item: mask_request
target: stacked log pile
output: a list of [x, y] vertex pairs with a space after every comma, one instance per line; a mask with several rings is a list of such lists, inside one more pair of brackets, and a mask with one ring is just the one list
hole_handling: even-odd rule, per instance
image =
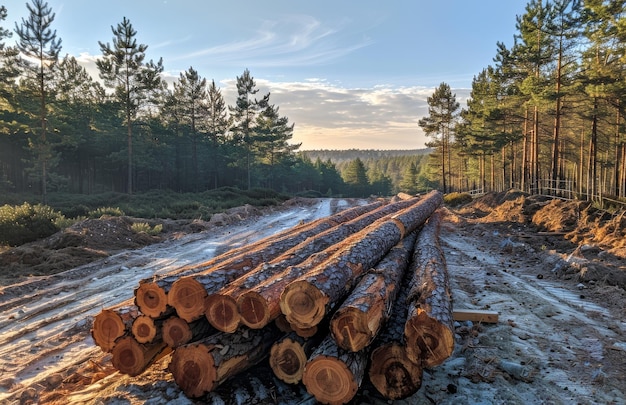
[[383, 396], [390, 399], [407, 398], [421, 387], [422, 368], [435, 366], [451, 355], [453, 346], [451, 298], [444, 259], [438, 245], [440, 193], [434, 191], [422, 197], [403, 196], [400, 201], [356, 207], [308, 224], [303, 224], [276, 235], [216, 257], [200, 265], [188, 266], [160, 278], [143, 280], [135, 291], [135, 298], [112, 308], [105, 309], [95, 317], [92, 333], [94, 340], [104, 351], [112, 353], [112, 363], [121, 373], [137, 376], [156, 360], [172, 353], [168, 369], [179, 387], [191, 398], [206, 398], [215, 394], [218, 386], [265, 360], [276, 377], [285, 383], [303, 386], [319, 403], [346, 404], [353, 398], [367, 377]]

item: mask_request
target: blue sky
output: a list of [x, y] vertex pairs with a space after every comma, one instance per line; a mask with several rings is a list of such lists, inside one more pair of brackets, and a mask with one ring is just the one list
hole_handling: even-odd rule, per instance
[[[314, 1], [282, 0], [263, 1], [121, 0], [94, 1], [84, 0], [46, 0], [56, 15], [53, 25], [62, 41], [62, 54], [74, 55], [96, 78], [95, 60], [101, 55], [98, 41], [111, 43], [113, 36], [111, 29], [127, 17], [137, 32], [137, 43], [148, 45], [147, 59], [163, 58], [168, 81], [175, 81], [182, 72], [192, 67], [203, 77], [217, 82], [228, 104], [235, 104], [235, 78], [248, 68], [262, 94], [271, 93], [270, 101], [295, 125], [293, 142], [302, 142], [302, 149], [421, 149], [427, 140], [416, 122], [427, 112], [426, 99], [442, 81], [449, 84], [463, 107], [475, 75], [492, 63], [498, 41], [512, 46], [516, 16], [524, 13], [526, 0], [402, 0], [378, 1], [318, 0]], [[7, 5], [8, 17], [4, 24], [10, 30], [27, 15], [26, 0], [10, 0]]]

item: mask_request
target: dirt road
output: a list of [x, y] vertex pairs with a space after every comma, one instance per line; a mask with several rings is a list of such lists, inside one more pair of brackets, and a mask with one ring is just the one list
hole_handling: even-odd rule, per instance
[[[396, 404], [626, 404], [626, 353], [624, 313], [624, 289], [599, 284], [580, 283], [575, 277], [564, 278], [561, 269], [568, 265], [563, 252], [546, 248], [546, 238], [534, 238], [530, 231], [519, 226], [470, 222], [450, 213], [442, 226], [441, 238], [453, 289], [455, 308], [486, 309], [499, 312], [498, 324], [457, 323], [455, 354], [442, 365], [425, 372], [422, 387], [413, 397]], [[166, 371], [167, 357], [156, 363], [145, 373], [135, 378], [119, 375], [110, 365], [110, 358], [94, 345], [89, 332], [93, 316], [102, 309], [132, 297], [132, 292], [140, 279], [212, 257], [216, 251], [251, 241], [296, 224], [332, 214], [333, 206], [347, 204], [341, 200], [322, 200], [314, 205], [294, 208], [201, 234], [194, 234], [137, 250], [127, 251], [97, 262], [56, 275], [35, 278], [19, 285], [6, 286], [0, 293], [0, 403], [29, 403], [154, 404], [168, 403], [193, 404], [178, 388]], [[278, 390], [267, 394], [266, 403], [313, 403], [304, 393], [300, 402], [284, 395]], [[387, 404], [371, 388], [365, 387], [353, 403]]]

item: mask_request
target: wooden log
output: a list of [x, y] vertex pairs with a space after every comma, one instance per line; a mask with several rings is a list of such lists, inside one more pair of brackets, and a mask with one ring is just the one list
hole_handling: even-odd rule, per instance
[[205, 315], [211, 324], [219, 330], [226, 332], [233, 332], [240, 324], [242, 314], [245, 319], [243, 323], [249, 327], [256, 328], [266, 325], [270, 320], [267, 316], [263, 306], [257, 307], [254, 300], [244, 301], [238, 308], [236, 300], [243, 294], [267, 280], [282, 272], [288, 267], [300, 264], [313, 255], [341, 242], [353, 234], [361, 230], [378, 219], [414, 204], [416, 200], [408, 201], [403, 201], [383, 206], [347, 222], [308, 238], [271, 261], [264, 263], [230, 283], [220, 290], [212, 294], [208, 294], [205, 300]]
[[331, 334], [341, 349], [357, 352], [371, 344], [382, 326], [390, 316], [397, 295], [411, 256], [416, 238], [416, 232], [413, 232], [395, 246], [376, 266], [363, 276], [350, 294], [333, 315], [330, 324]]
[[188, 344], [180, 347], [175, 350], [168, 368], [172, 374], [175, 381], [187, 396], [196, 398], [214, 390], [218, 386], [230, 377], [241, 372], [265, 359], [269, 353], [269, 349], [282, 332], [272, 325], [260, 330], [241, 329], [236, 333], [231, 334], [220, 332], [194, 343]]
[[413, 205], [392, 216], [380, 219], [360, 232], [353, 235], [345, 242], [345, 246], [328, 260], [286, 286], [280, 298], [280, 307], [289, 322], [303, 328], [314, 326], [322, 320], [325, 316], [352, 288], [364, 271], [375, 265], [395, 245], [407, 234], [421, 226], [442, 203], [442, 195], [437, 191], [433, 191]]
[[302, 380], [308, 391], [320, 402], [326, 404], [346, 404], [353, 398], [361, 385], [365, 371], [368, 354], [366, 350], [359, 352], [349, 352], [340, 348], [329, 334], [311, 355], [305, 367]]
[[201, 318], [193, 322], [189, 323], [176, 316], [172, 316], [163, 322], [162, 334], [164, 342], [171, 348], [176, 348], [185, 344], [199, 340], [211, 334], [217, 332], [211, 326], [206, 319]]
[[405, 399], [417, 392], [422, 385], [422, 366], [413, 362], [407, 357], [404, 336], [404, 330], [408, 309], [407, 300], [410, 277], [405, 276], [401, 283], [401, 288], [394, 304], [392, 314], [375, 340], [371, 345], [370, 365], [368, 372], [370, 381], [379, 392], [386, 398], [394, 400]]
[[171, 349], [162, 341], [148, 344], [140, 344], [132, 336], [124, 336], [117, 340], [112, 352], [112, 356], [111, 360], [114, 367], [122, 373], [132, 376], [136, 376], [140, 374], [150, 365], [162, 357], [170, 353]]
[[439, 230], [441, 218], [441, 212], [436, 212], [422, 229], [417, 240], [413, 257], [413, 261], [409, 271], [412, 277], [408, 297], [408, 313], [404, 332], [406, 341], [407, 355], [413, 362], [421, 364], [425, 367], [433, 367], [443, 362], [452, 354], [454, 347], [454, 336], [451, 295], [446, 267], [445, 258], [439, 246]]
[[[220, 269], [237, 269], [244, 272], [276, 256], [303, 241], [307, 238], [364, 214], [381, 206], [382, 202], [378, 201], [367, 205], [354, 207], [309, 223], [299, 225], [245, 246], [227, 252], [202, 263], [184, 266], [161, 277], [141, 280], [135, 292], [135, 302], [143, 314], [156, 318], [165, 315], [168, 309], [169, 301], [168, 296], [175, 282], [181, 278], [213, 271]], [[230, 281], [239, 276], [230, 275]], [[189, 322], [194, 319], [183, 318]], [[204, 299], [202, 293], [200, 300]], [[184, 290], [179, 294], [184, 295]]]
[[132, 301], [127, 301], [118, 306], [105, 309], [95, 316], [91, 332], [94, 341], [104, 352], [111, 352], [115, 345], [115, 341], [119, 338], [129, 333], [131, 329], [133, 320], [138, 316], [139, 312], [137, 307], [132, 305]]
[[301, 381], [308, 358], [320, 342], [322, 336], [319, 334], [315, 335], [313, 339], [309, 339], [299, 336], [294, 331], [279, 339], [272, 345], [270, 353], [269, 362], [271, 368], [275, 375], [281, 380], [290, 384], [296, 384]]
[[141, 315], [136, 317], [133, 321], [131, 328], [132, 335], [138, 343], [150, 343], [157, 340], [162, 340], [162, 329], [163, 319], [157, 320], [145, 315]]
[[483, 310], [469, 309], [454, 309], [452, 315], [454, 321], [469, 321], [481, 323], [498, 323], [499, 317], [498, 312], [494, 311]]

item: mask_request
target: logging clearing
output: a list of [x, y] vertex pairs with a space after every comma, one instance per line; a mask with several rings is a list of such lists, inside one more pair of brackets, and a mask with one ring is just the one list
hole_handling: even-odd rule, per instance
[[[358, 260], [361, 266], [351, 264], [332, 282], [341, 288], [324, 289], [323, 321], [291, 325], [281, 314], [257, 330], [239, 325], [233, 334], [217, 331], [204, 316], [189, 321], [177, 316], [172, 306], [149, 317], [137, 308], [134, 293], [140, 285], [210, 263], [226, 252], [243, 253], [260, 240], [374, 201], [358, 200], [315, 200], [307, 204], [294, 205], [201, 234], [192, 234], [138, 250], [118, 252], [98, 262], [55, 275], [28, 278], [18, 284], [6, 284], [0, 296], [1, 356], [5, 360], [0, 381], [0, 401], [10, 403], [185, 403], [347, 403], [397, 404], [514, 403], [619, 403], [626, 399], [624, 325], [623, 318], [625, 295], [620, 276], [623, 272], [620, 217], [607, 216], [581, 204], [567, 204], [516, 193], [503, 193], [484, 196], [461, 208], [439, 210], [438, 249], [414, 250], [402, 280], [384, 271], [385, 263], [403, 263], [393, 256], [412, 233], [400, 217], [390, 218], [382, 229], [395, 227], [403, 238], [386, 241], [385, 253], [373, 264], [365, 263], [362, 255], [337, 248], [315, 254], [310, 274], [325, 275], [320, 266]], [[431, 325], [443, 324], [444, 333], [432, 326], [412, 337], [404, 331], [414, 313], [430, 318]], [[427, 238], [429, 218], [413, 236]], [[361, 318], [341, 318], [342, 312], [361, 313]], [[412, 283], [411, 276], [418, 274], [430, 283]], [[427, 358], [443, 348], [442, 361]], [[431, 257], [417, 267], [413, 256]], [[346, 237], [339, 246], [359, 246]], [[381, 246], [380, 237], [363, 246]], [[389, 301], [404, 302], [389, 311]], [[417, 322], [409, 330], [418, 330], [425, 322]], [[568, 212], [582, 221], [568, 221]], [[443, 263], [448, 277], [439, 277]], [[433, 336], [445, 342], [433, 345]], [[282, 278], [280, 271], [267, 279]], [[451, 307], [444, 308], [449, 293]], [[409, 347], [420, 348], [410, 355]]]

